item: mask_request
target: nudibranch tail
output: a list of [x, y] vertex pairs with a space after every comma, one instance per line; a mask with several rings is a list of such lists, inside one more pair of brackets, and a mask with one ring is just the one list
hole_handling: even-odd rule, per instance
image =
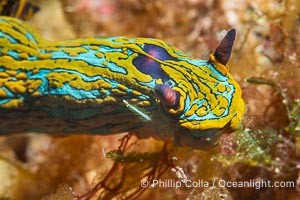
[[231, 55], [231, 53], [233, 45], [235, 38], [236, 33], [235, 29], [232, 29], [228, 31], [226, 35], [222, 40], [219, 45], [216, 49], [215, 53], [214, 54], [217, 60], [224, 65], [226, 65], [228, 62]]

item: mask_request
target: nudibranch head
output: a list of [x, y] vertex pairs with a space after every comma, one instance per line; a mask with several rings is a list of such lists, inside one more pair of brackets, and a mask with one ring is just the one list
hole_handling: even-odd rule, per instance
[[229, 72], [229, 68], [227, 64], [231, 54], [232, 48], [235, 38], [235, 30], [231, 29], [226, 35], [220, 43], [215, 52], [211, 54], [208, 61], [193, 58], [185, 55], [175, 48], [162, 42], [161, 43], [156, 41], [151, 44], [145, 44], [143, 49], [148, 55], [139, 55], [133, 60], [133, 64], [142, 72], [151, 75], [153, 79], [159, 80], [163, 83], [155, 83], [154, 90], [157, 98], [167, 114], [177, 121], [179, 127], [178, 131], [175, 135], [179, 144], [188, 145], [192, 143], [197, 143], [203, 146], [214, 144], [224, 128], [232, 129], [236, 129], [241, 120], [244, 110], [244, 102], [241, 96], [241, 88]]

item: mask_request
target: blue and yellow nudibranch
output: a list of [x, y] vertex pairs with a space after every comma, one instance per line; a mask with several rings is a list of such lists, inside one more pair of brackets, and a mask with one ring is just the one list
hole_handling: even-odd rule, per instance
[[29, 26], [17, 19], [6, 17], [0, 17], [0, 133], [4, 134], [26, 132], [60, 133], [109, 134], [127, 131], [133, 131], [140, 137], [146, 137], [150, 136], [162, 139], [174, 137], [178, 144], [196, 147], [202, 147], [214, 144], [224, 128], [236, 129], [241, 120], [245, 108], [240, 87], [229, 72], [228, 62], [235, 37], [235, 29], [230, 30], [210, 57], [208, 61], [194, 58], [186, 55], [174, 47], [158, 39], [118, 37], [94, 37], [56, 42], [46, 41]]

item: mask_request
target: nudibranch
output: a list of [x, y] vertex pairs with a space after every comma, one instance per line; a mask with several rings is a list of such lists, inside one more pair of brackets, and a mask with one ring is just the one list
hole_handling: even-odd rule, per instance
[[25, 132], [34, 132], [62, 134], [110, 134], [131, 131], [136, 133], [138, 137], [153, 137], [165, 140], [173, 137], [178, 145], [183, 145], [199, 148], [215, 145], [219, 136], [224, 129], [236, 129], [241, 120], [245, 107], [240, 87], [229, 72], [228, 61], [230, 57], [235, 36], [235, 29], [230, 30], [207, 60], [201, 60], [186, 55], [173, 46], [157, 39], [147, 38], [112, 37], [93, 37], [54, 42], [46, 41], [28, 25], [16, 19], [7, 17], [0, 17], [0, 133], [5, 134]]

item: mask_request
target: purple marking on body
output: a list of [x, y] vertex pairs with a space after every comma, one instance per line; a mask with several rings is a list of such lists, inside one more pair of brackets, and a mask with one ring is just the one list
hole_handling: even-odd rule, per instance
[[[147, 56], [143, 55], [138, 55], [133, 61], [133, 65], [135, 65], [137, 69], [143, 73], [150, 75], [154, 78], [157, 79], [161, 78], [164, 82], [168, 80], [169, 76], [161, 69], [160, 64], [160, 63], [153, 59]], [[163, 61], [168, 60], [175, 60], [177, 59], [169, 55], [167, 51], [163, 48], [155, 45], [150, 44], [146, 44], [143, 48], [144, 51], [153, 57]]]
[[146, 44], [143, 49], [145, 52], [156, 58], [160, 60], [177, 60], [177, 59], [173, 57], [163, 48], [162, 47], [151, 44]]

